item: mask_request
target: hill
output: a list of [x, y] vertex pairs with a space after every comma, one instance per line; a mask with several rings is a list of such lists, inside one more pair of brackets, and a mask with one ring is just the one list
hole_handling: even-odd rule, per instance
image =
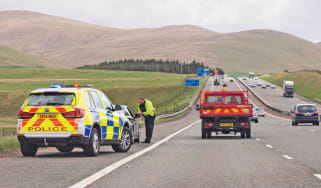
[[4, 46], [0, 46], [0, 69], [4, 69], [23, 68], [41, 68], [44, 66], [41, 64], [45, 64], [45, 61], [44, 61], [39, 58], [38, 58], [28, 55], [25, 54], [12, 49]]
[[286, 69], [290, 70], [311, 69], [318, 69], [321, 64], [321, 53], [320, 46], [316, 44], [285, 33], [267, 30], [254, 30], [231, 33], [217, 33], [207, 29], [191, 25], [177, 25], [158, 28], [126, 29], [118, 29], [88, 24], [63, 18], [25, 11], [1, 11], [0, 16], [0, 43], [28, 54], [47, 59], [52, 64], [43, 64], [48, 67], [72, 68], [88, 64], [97, 64], [106, 60], [133, 59], [147, 59], [151, 58], [160, 59], [171, 59], [190, 62], [194, 60], [202, 62], [211, 66], [219, 66], [230, 72], [244, 72], [253, 71], [262, 73], [275, 72]]

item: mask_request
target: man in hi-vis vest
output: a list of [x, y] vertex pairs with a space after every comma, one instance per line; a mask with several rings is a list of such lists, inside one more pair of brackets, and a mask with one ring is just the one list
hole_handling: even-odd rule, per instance
[[152, 102], [148, 100], [143, 97], [140, 97], [139, 99], [138, 110], [138, 114], [140, 114], [144, 116], [145, 121], [145, 125], [146, 137], [144, 142], [142, 143], [150, 143], [151, 141], [152, 136], [153, 132], [155, 116], [155, 109], [153, 106]]

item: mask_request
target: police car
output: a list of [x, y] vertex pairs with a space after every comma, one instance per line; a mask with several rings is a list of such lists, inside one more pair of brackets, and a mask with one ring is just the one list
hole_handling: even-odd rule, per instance
[[19, 111], [17, 129], [18, 139], [20, 143], [21, 153], [25, 156], [35, 156], [39, 147], [56, 147], [59, 152], [70, 152], [76, 147], [83, 148], [84, 153], [90, 156], [97, 156], [101, 145], [111, 145], [114, 151], [119, 152], [127, 152], [131, 147], [135, 139], [133, 135], [137, 128], [133, 127], [138, 124], [134, 122], [136, 117], [131, 113], [130, 115], [131, 119], [123, 112], [116, 109], [118, 105], [113, 105], [103, 92], [97, 89], [93, 89], [91, 85], [65, 85], [55, 84], [48, 88], [40, 88], [32, 91], [27, 99], [24, 103]]

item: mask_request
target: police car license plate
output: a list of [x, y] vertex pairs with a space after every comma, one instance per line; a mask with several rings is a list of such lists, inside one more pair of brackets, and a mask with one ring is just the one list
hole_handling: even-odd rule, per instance
[[220, 123], [220, 126], [223, 127], [233, 127], [233, 123]]
[[38, 114], [38, 119], [57, 119], [57, 114]]
[[305, 116], [311, 116], [311, 114], [310, 113], [306, 113]]

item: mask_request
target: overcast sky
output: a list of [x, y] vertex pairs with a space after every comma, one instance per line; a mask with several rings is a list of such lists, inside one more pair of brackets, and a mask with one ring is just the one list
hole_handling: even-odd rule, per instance
[[314, 42], [321, 41], [321, 0], [0, 0], [0, 10], [29, 10], [68, 18], [94, 24], [113, 27], [123, 28], [158, 27], [168, 25], [193, 24], [201, 26], [217, 32], [233, 32], [251, 29], [271, 29], [286, 32]]

